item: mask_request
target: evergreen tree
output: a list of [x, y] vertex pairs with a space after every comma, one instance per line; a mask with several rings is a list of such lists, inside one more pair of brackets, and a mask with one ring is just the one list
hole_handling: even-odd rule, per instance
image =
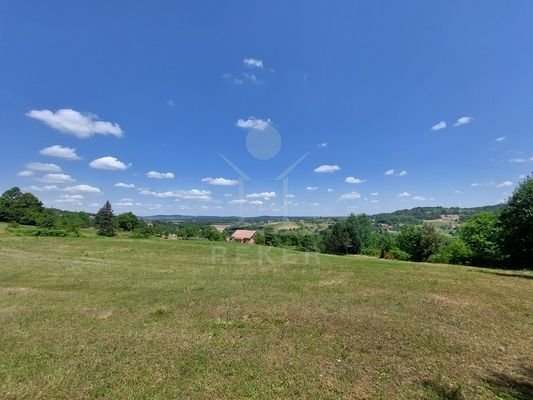
[[110, 237], [115, 235], [114, 222], [114, 214], [110, 202], [106, 201], [105, 205], [100, 209], [96, 215], [95, 220], [96, 227], [98, 228], [98, 234], [102, 236], [106, 236]]

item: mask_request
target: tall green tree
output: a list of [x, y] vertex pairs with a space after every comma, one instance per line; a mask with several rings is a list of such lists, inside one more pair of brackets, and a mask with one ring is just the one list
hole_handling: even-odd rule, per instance
[[114, 213], [111, 205], [109, 201], [106, 201], [105, 205], [97, 212], [95, 219], [95, 224], [98, 229], [98, 234], [102, 236], [106, 236], [110, 237], [115, 235], [114, 218]]
[[515, 190], [509, 200], [507, 206], [501, 213], [500, 218], [500, 222], [502, 230], [502, 241], [503, 249], [509, 257], [507, 265], [511, 268], [533, 268], [533, 177], [528, 176]]
[[131, 212], [125, 212], [127, 213], [120, 214], [117, 218], [119, 228], [123, 229], [125, 231], [133, 231], [139, 226], [140, 222], [138, 218]]
[[41, 202], [37, 197], [30, 193], [23, 193], [18, 187], [14, 187], [4, 192], [0, 198], [0, 221], [15, 222], [27, 225], [35, 225], [44, 209], [44, 208]]
[[429, 224], [423, 225], [406, 225], [402, 227], [396, 241], [399, 248], [410, 255], [411, 260], [416, 261], [425, 261], [433, 254], [438, 252], [441, 241], [441, 239], [434, 226]]
[[500, 239], [501, 229], [499, 225], [498, 217], [494, 213], [488, 212], [483, 212], [472, 217], [461, 229], [460, 237], [471, 251], [472, 264], [476, 266], [488, 267], [501, 265], [502, 255], [499, 243]]

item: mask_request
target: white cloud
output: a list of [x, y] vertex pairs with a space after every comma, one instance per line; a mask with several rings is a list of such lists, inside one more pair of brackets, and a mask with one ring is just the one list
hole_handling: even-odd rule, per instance
[[110, 170], [125, 170], [131, 166], [131, 164], [126, 164], [115, 157], [110, 156], [106, 156], [94, 160], [89, 163], [90, 167], [95, 169]]
[[243, 61], [244, 64], [249, 67], [254, 68], [260, 68], [262, 69], [264, 67], [263, 62], [262, 60], [254, 58], [245, 58]]
[[99, 188], [84, 184], [79, 184], [81, 185], [70, 186], [63, 189], [63, 190], [67, 192], [80, 193], [100, 193], [101, 191]]
[[389, 176], [393, 176], [395, 174], [395, 170], [394, 169], [390, 169], [386, 171], [385, 171], [384, 175]]
[[411, 195], [407, 192], [402, 192], [397, 195], [400, 197], [408, 197]]
[[32, 185], [26, 188], [24, 188], [24, 190], [29, 191], [40, 191], [38, 192], [45, 191], [56, 191], [60, 190], [58, 186], [54, 185], [50, 185], [40, 186], [42, 187]]
[[458, 119], [454, 125], [455, 127], [471, 123], [474, 119], [472, 117], [466, 116], [465, 116], [458, 118]]
[[257, 77], [255, 74], [251, 74], [243, 73], [243, 77], [247, 80], [253, 83], [257, 83], [258, 84], [262, 83]]
[[508, 138], [504, 136], [501, 137], [499, 137], [495, 139], [495, 142], [502, 142], [506, 140]]
[[248, 119], [244, 120], [245, 119], [240, 119], [236, 122], [236, 126], [240, 128], [247, 129], [251, 129], [264, 130], [269, 127], [272, 123], [270, 119], [264, 120], [253, 117], [249, 117]]
[[43, 182], [50, 183], [63, 183], [74, 182], [75, 180], [69, 175], [61, 173], [52, 173], [44, 175], [42, 178], [38, 179]]
[[402, 170], [400, 173], [396, 174], [395, 169], [390, 169], [386, 171], [385, 171], [384, 175], [389, 176], [405, 176], [407, 175], [407, 171], [406, 170]]
[[238, 180], [227, 179], [222, 177], [215, 178], [209, 177], [207, 177], [202, 179], [202, 181], [211, 185], [224, 186], [231, 186], [238, 185]]
[[263, 203], [263, 201], [259, 200], [252, 200], [254, 201], [250, 201], [249, 204], [256, 205], [262, 205]]
[[263, 198], [264, 200], [268, 200], [276, 197], [276, 192], [261, 192], [259, 193], [252, 193], [245, 196], [248, 198]]
[[331, 193], [335, 191], [334, 190], [333, 188], [327, 188], [327, 192]]
[[308, 191], [314, 191], [318, 189], [318, 187], [314, 186], [307, 186], [306, 189]]
[[135, 188], [135, 185], [133, 184], [129, 184], [121, 182], [114, 184], [114, 187], [121, 188]]
[[98, 203], [92, 203], [88, 205], [89, 207], [94, 208], [98, 207], [101, 205]]
[[412, 199], [418, 201], [425, 201], [426, 199], [425, 197], [419, 196], [413, 196]]
[[510, 187], [513, 186], [513, 182], [511, 181], [505, 181], [497, 185], [498, 188], [506, 187]]
[[475, 182], [471, 184], [472, 187], [476, 187], [489, 186], [494, 185], [494, 182]]
[[337, 165], [333, 165], [323, 164], [314, 169], [314, 172], [321, 173], [332, 173], [340, 170], [341, 168]]
[[154, 171], [150, 171], [146, 173], [146, 175], [148, 178], [157, 179], [171, 179], [175, 178], [174, 174], [171, 172], [164, 172], [166, 173]]
[[431, 130], [436, 131], [446, 128], [447, 125], [445, 121], [440, 121], [431, 127]]
[[453, 193], [455, 194], [459, 194], [462, 192], [459, 190], [454, 190]]
[[329, 145], [328, 144], [327, 142], [325, 142], [318, 144], [318, 147], [321, 148], [325, 148]]
[[248, 200], [244, 199], [235, 199], [227, 202], [229, 203], [227, 204], [244, 204], [248, 202]]
[[346, 183], [355, 184], [359, 184], [367, 182], [368, 181], [364, 180], [350, 176], [351, 177], [347, 177], [345, 180]]
[[134, 203], [131, 201], [122, 201], [115, 203], [114, 206], [121, 207], [130, 207], [134, 206]]
[[26, 167], [30, 170], [46, 172], [60, 172], [62, 171], [61, 167], [55, 164], [49, 163], [32, 162], [32, 163], [27, 164]]
[[206, 190], [192, 189], [190, 190], [179, 190], [163, 192], [155, 192], [148, 190], [141, 190], [139, 193], [142, 195], [149, 195], [154, 196], [160, 198], [172, 198], [190, 200], [208, 201], [212, 200], [211, 192]]
[[62, 146], [58, 145], [54, 145], [40, 150], [40, 154], [47, 156], [56, 157], [71, 160], [77, 160], [82, 159], [76, 153], [76, 149]]
[[353, 200], [358, 199], [362, 196], [357, 192], [353, 191], [354, 192], [345, 193], [338, 197], [340, 198], [337, 199], [342, 200]]
[[18, 171], [17, 175], [22, 177], [26, 177], [33, 176], [35, 172], [27, 170], [24, 170], [19, 172]]
[[224, 80], [228, 81], [230, 83], [237, 85], [241, 85], [245, 82], [242, 79], [234, 77], [231, 74], [227, 73], [222, 76]]
[[372, 191], [371, 196], [378, 196], [379, 194], [379, 192], [373, 192]]
[[398, 175], [399, 176], [405, 176], [407, 175], [407, 171], [406, 170], [402, 170]]
[[55, 112], [46, 109], [44, 110], [32, 110], [25, 114], [29, 117], [36, 119], [61, 132], [71, 134], [79, 138], [87, 138], [96, 134], [111, 135], [118, 137], [123, 137], [123, 132], [120, 126], [116, 123], [100, 120], [97, 115], [90, 113], [83, 113], [70, 109], [60, 109]]
[[370, 200], [370, 203], [379, 203], [380, 201], [376, 199], [372, 199], [374, 200]]

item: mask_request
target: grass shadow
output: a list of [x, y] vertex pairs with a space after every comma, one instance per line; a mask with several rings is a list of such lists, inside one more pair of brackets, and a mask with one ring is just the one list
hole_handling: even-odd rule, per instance
[[533, 367], [524, 368], [524, 377], [515, 377], [502, 373], [498, 373], [494, 374], [488, 378], [486, 380], [492, 391], [496, 393], [501, 399], [518, 400], [529, 400], [533, 399]]
[[509, 273], [497, 271], [483, 270], [479, 270], [475, 272], [478, 272], [488, 274], [490, 274], [507, 277], [511, 277], [527, 279], [533, 279], [533, 275], [525, 273], [523, 274], [518, 273], [514, 272], [515, 273]]
[[430, 399], [447, 400], [466, 400], [463, 394], [460, 386], [451, 386], [436, 382], [434, 381], [426, 380], [422, 382], [422, 385], [427, 394], [431, 396]]

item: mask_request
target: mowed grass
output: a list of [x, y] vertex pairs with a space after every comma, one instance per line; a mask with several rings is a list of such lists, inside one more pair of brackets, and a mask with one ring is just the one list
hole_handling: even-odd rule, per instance
[[318, 256], [257, 246], [187, 241], [81, 238], [77, 239], [14, 237], [0, 233], [0, 399], [74, 399], [97, 398], [122, 399], [228, 399], [247, 398], [270, 399], [529, 399], [533, 390], [533, 283], [532, 274], [449, 266], [395, 262], [359, 257]]

